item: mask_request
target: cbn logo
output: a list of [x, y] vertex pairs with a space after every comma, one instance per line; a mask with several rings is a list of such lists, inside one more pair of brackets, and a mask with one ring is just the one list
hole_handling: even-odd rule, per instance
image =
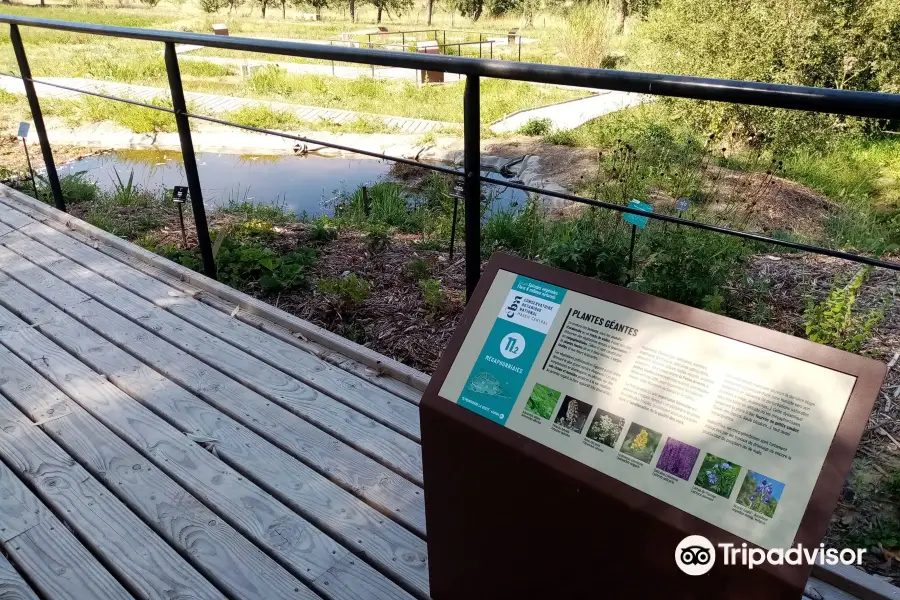
[[507, 312], [506, 313], [507, 318], [513, 318], [517, 311], [519, 307], [520, 303], [522, 299], [522, 296], [515, 296], [513, 300], [510, 305], [506, 307]]
[[524, 337], [518, 333], [511, 333], [503, 337], [500, 346], [500, 351], [503, 357], [509, 359], [513, 359], [520, 356], [526, 345]]

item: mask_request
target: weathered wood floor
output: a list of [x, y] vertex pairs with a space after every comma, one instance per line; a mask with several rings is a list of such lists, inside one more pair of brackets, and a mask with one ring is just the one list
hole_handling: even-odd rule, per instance
[[417, 391], [397, 381], [367, 373], [354, 361], [324, 360], [286, 337], [275, 337], [231, 315], [225, 302], [213, 307], [183, 283], [136, 269], [136, 257], [99, 252], [96, 244], [0, 192], [0, 543], [9, 561], [0, 556], [0, 598], [128, 598], [393, 599], [427, 597], [428, 586]]
[[[0, 548], [0, 599], [280, 599], [387, 600], [429, 597], [418, 409], [420, 391], [249, 311], [236, 312], [226, 294], [204, 290], [142, 259], [141, 251], [126, 244], [105, 244], [69, 227], [47, 207], [43, 212], [0, 185]], [[815, 600], [852, 600], [855, 596], [811, 578]]]

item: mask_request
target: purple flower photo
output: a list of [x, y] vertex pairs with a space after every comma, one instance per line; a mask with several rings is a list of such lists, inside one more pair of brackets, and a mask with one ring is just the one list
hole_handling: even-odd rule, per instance
[[[694, 465], [699, 455], [700, 449], [681, 442], [670, 437], [666, 442], [658, 460], [656, 467], [661, 470], [671, 474], [684, 480], [688, 480]], [[711, 481], [710, 484], [715, 484], [715, 481]]]

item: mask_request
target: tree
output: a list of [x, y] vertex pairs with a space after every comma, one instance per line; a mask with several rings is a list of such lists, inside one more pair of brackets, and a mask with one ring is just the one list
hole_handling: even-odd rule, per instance
[[427, 0], [426, 7], [426, 19], [427, 25], [431, 25], [432, 21], [433, 5], [434, 0]]
[[471, 18], [473, 21], [477, 21], [482, 14], [484, 6], [483, 0], [456, 0], [456, 6], [461, 15]]
[[205, 13], [210, 14], [214, 13], [226, 5], [226, 0], [199, 0], [200, 7]]
[[410, 8], [413, 4], [413, 0], [369, 0], [377, 9], [377, 23], [381, 23], [382, 21], [383, 12], [387, 12], [388, 16], [390, 16], [392, 10], [399, 15], [402, 15], [404, 11]]
[[257, 0], [261, 8], [261, 15], [264, 20], [265, 20], [267, 7], [270, 0]]
[[351, 22], [355, 22], [356, 20], [355, 9], [355, 0], [349, 0], [349, 6], [350, 18]]

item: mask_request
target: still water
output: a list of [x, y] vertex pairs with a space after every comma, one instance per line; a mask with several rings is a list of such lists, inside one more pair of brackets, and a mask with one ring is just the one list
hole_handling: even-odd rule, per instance
[[[299, 215], [304, 214], [313, 217], [324, 214], [332, 215], [335, 200], [365, 185], [391, 180], [389, 162], [369, 159], [333, 158], [317, 156], [257, 156], [211, 153], [200, 153], [196, 156], [205, 205], [212, 208], [235, 202], [249, 202], [278, 205]], [[134, 184], [146, 189], [170, 189], [176, 185], [187, 185], [180, 152], [144, 151], [120, 151], [79, 159], [59, 168], [60, 176], [84, 170], [87, 178], [95, 182], [104, 190], [114, 191], [119, 179], [126, 183], [133, 172]], [[524, 194], [502, 185], [486, 186], [486, 194], [502, 206], [515, 202], [523, 206]], [[500, 175], [484, 173], [501, 179]]]

